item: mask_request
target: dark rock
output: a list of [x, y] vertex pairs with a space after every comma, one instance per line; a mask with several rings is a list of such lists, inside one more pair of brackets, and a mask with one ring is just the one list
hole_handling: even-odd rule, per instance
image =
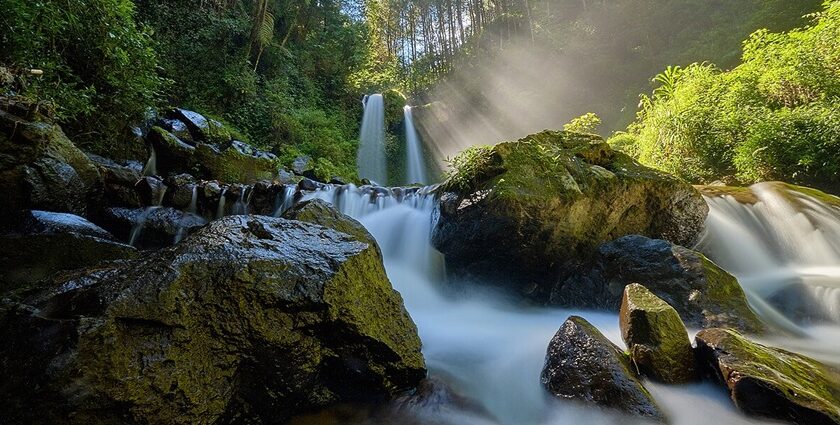
[[[23, 209], [33, 209], [72, 213], [84, 216], [95, 211], [101, 204], [102, 180], [97, 168], [87, 156], [70, 142], [59, 126], [53, 124], [34, 111], [19, 111], [4, 103], [0, 109], [0, 190], [4, 195], [4, 201], [0, 206], [0, 215], [9, 216]], [[37, 104], [28, 106], [37, 109]], [[20, 112], [23, 116], [14, 114]]]
[[703, 370], [726, 388], [738, 408], [748, 415], [781, 420], [799, 424], [840, 424], [840, 371], [827, 366], [807, 357], [752, 342], [731, 329], [706, 329], [696, 335], [697, 356]]
[[572, 316], [562, 325], [549, 344], [541, 377], [541, 383], [550, 394], [559, 399], [597, 405], [622, 411], [634, 415], [662, 421], [664, 417], [653, 399], [634, 372], [628, 356], [583, 318]]
[[341, 177], [337, 176], [333, 176], [328, 183], [336, 185], [340, 185], [342, 186], [347, 184], [347, 181]]
[[160, 248], [169, 246], [186, 236], [194, 232], [207, 224], [207, 220], [197, 215], [168, 207], [149, 207], [136, 209], [120, 208], [110, 208], [106, 210], [103, 219], [102, 225], [120, 239], [140, 248]]
[[65, 282], [7, 308], [0, 325], [0, 372], [5, 377], [0, 383], [0, 410], [10, 423], [68, 423], [111, 424], [118, 423], [282, 423], [292, 415], [343, 402], [381, 401], [415, 387], [426, 375], [415, 326], [404, 309], [400, 295], [392, 289], [375, 248], [348, 235], [315, 225], [281, 219], [237, 216], [219, 219], [174, 247], [152, 253], [148, 257]]
[[192, 135], [187, 125], [182, 121], [178, 119], [161, 119], [158, 125], [165, 130], [171, 133], [175, 136], [181, 140], [186, 142], [190, 144], [194, 144], [194, 140]]
[[318, 190], [324, 187], [324, 185], [314, 180], [307, 178], [303, 178], [298, 184], [299, 190], [309, 191], [313, 191]]
[[158, 174], [163, 175], [172, 172], [185, 172], [194, 168], [196, 147], [182, 141], [173, 134], [168, 132], [160, 127], [152, 127], [147, 139], [156, 153], [156, 166]]
[[0, 236], [0, 291], [5, 292], [12, 289], [47, 278], [57, 272], [93, 266], [101, 262], [118, 259], [135, 258], [136, 250], [130, 246], [119, 243], [106, 231], [83, 218], [72, 214], [40, 211], [24, 211], [14, 222], [14, 230]]
[[700, 253], [665, 241], [634, 235], [623, 237], [600, 246], [591, 260], [562, 279], [551, 295], [551, 302], [556, 305], [607, 309], [618, 312], [625, 286], [634, 282], [643, 282], [647, 289], [673, 307], [688, 326], [699, 328], [728, 326], [752, 333], [760, 333], [766, 328], [749, 306], [745, 295], [736, 278], [721, 269]]
[[292, 163], [292, 170], [295, 174], [302, 175], [307, 171], [312, 170], [313, 166], [312, 162], [312, 158], [308, 156], [301, 156], [294, 159]]
[[104, 204], [106, 207], [113, 206], [140, 207], [143, 203], [135, 189], [136, 183], [142, 178], [141, 174], [142, 166], [138, 167], [138, 163], [121, 164], [106, 158], [93, 154], [87, 153], [87, 155], [96, 165], [103, 180], [104, 186]]
[[137, 194], [138, 194], [143, 205], [151, 206], [162, 205], [163, 199], [167, 190], [167, 187], [161, 179], [155, 176], [142, 177], [142, 178], [136, 182], [134, 188]]
[[440, 217], [433, 232], [433, 244], [446, 256], [447, 271], [458, 277], [480, 277], [482, 281], [495, 282], [540, 302], [546, 301], [554, 279], [565, 268], [589, 256], [600, 244], [631, 233], [666, 239], [678, 244], [692, 245], [702, 228], [709, 208], [696, 189], [675, 177], [641, 165], [627, 155], [613, 150], [598, 136], [563, 132], [545, 131], [514, 142], [504, 142], [492, 147], [474, 148], [462, 154], [457, 161], [462, 164], [440, 187]]
[[642, 374], [660, 382], [674, 384], [691, 382], [698, 378], [695, 365], [694, 354], [685, 328], [677, 312], [673, 308], [639, 284], [631, 284], [625, 287], [620, 312], [620, 326], [623, 338], [628, 348], [632, 362]]

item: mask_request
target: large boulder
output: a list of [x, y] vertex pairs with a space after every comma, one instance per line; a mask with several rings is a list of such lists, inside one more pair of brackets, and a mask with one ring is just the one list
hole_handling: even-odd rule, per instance
[[720, 268], [700, 253], [666, 241], [631, 235], [601, 245], [594, 254], [592, 259], [560, 280], [551, 295], [551, 302], [556, 305], [607, 309], [618, 311], [625, 286], [635, 282], [643, 282], [646, 288], [673, 307], [680, 315], [685, 324], [693, 328], [731, 327], [750, 333], [760, 333], [766, 328], [749, 306], [744, 292], [736, 278]]
[[461, 275], [499, 281], [544, 302], [558, 270], [587, 256], [600, 244], [628, 234], [639, 234], [666, 239], [682, 245], [691, 245], [702, 230], [708, 207], [696, 189], [673, 176], [642, 166], [625, 154], [613, 150], [598, 136], [565, 132], [545, 131], [514, 142], [504, 142], [492, 147], [473, 147], [456, 158], [453, 170], [441, 187], [440, 216], [433, 234], [433, 243], [446, 257], [448, 271]]
[[36, 105], [22, 105], [9, 103], [4, 99], [0, 99], [0, 190], [4, 195], [4, 201], [0, 206], [0, 215], [6, 216], [22, 209], [35, 209], [71, 213], [84, 216], [92, 212], [98, 207], [102, 189], [101, 177], [96, 167], [85, 154], [70, 141], [59, 127], [37, 112], [27, 111], [27, 107], [36, 109]]
[[375, 246], [378, 246], [374, 238], [362, 224], [343, 214], [330, 204], [320, 199], [314, 199], [307, 201], [298, 203], [282, 214], [284, 218], [322, 225], [355, 237], [360, 240]]
[[550, 394], [559, 399], [591, 404], [619, 410], [631, 414], [662, 421], [664, 417], [651, 395], [644, 387], [633, 369], [628, 356], [604, 336], [592, 325], [583, 318], [572, 315], [560, 328], [550, 342], [541, 376], [541, 383]]
[[93, 266], [104, 261], [136, 257], [137, 251], [130, 246], [118, 242], [111, 234], [83, 218], [72, 214], [40, 211], [25, 211], [14, 221], [12, 230], [0, 236], [0, 292], [14, 289], [23, 285], [36, 282], [60, 271], [70, 270]]
[[738, 408], [749, 415], [781, 420], [799, 424], [840, 424], [840, 371], [822, 364], [810, 358], [783, 350], [765, 346], [748, 340], [733, 330], [723, 329], [706, 329], [696, 335], [697, 357], [705, 372], [726, 388]]
[[639, 284], [632, 284], [625, 287], [620, 310], [620, 329], [633, 363], [642, 374], [660, 382], [672, 384], [686, 383], [697, 379], [694, 355], [686, 330], [676, 310]]
[[386, 276], [379, 253], [371, 245], [346, 234], [313, 224], [270, 217], [233, 216], [215, 221], [180, 244], [118, 267], [102, 269], [56, 285], [13, 306], [6, 305], [0, 324], [0, 372], [5, 377], [0, 383], [0, 410], [11, 423], [103, 424], [126, 423], [284, 423], [290, 416], [340, 402], [366, 402], [387, 399], [419, 384], [426, 372], [416, 328]]

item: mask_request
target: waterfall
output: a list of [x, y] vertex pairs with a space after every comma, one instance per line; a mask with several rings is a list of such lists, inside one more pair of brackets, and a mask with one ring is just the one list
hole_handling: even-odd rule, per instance
[[385, 154], [384, 104], [383, 94], [374, 94], [367, 97], [364, 106], [363, 119], [361, 125], [359, 147], [357, 155], [358, 176], [382, 184], [387, 184], [387, 174]]
[[296, 185], [285, 185], [282, 195], [278, 194], [278, 198], [275, 204], [276, 204], [275, 209], [272, 215], [274, 217], [279, 217], [286, 211], [293, 206], [296, 189]]
[[154, 205], [147, 207], [138, 215], [136, 220], [132, 225], [129, 237], [129, 245], [135, 246], [142, 232], [149, 215], [155, 210], [161, 208], [165, 194], [166, 194], [168, 187], [161, 184], [161, 188], [154, 198]]
[[220, 196], [218, 203], [216, 214], [216, 219], [218, 219], [224, 217], [225, 213], [225, 205], [226, 201], [225, 194], [227, 190], [227, 188], [222, 188]]
[[408, 104], [404, 108], [404, 113], [407, 160], [407, 184], [427, 183], [425, 163], [421, 146], [420, 141], [413, 122], [412, 109]]
[[[176, 244], [182, 240], [186, 235], [186, 224], [189, 220], [189, 216], [184, 216], [179, 223], [178, 227], [174, 241]], [[197, 185], [193, 185], [192, 188], [191, 199], [188, 208], [187, 212], [191, 214], [191, 215], [195, 215], [197, 211], [197, 193], [198, 189]]]
[[249, 195], [253, 192], [248, 190], [251, 187], [247, 186], [241, 186], [240, 189], [240, 195], [238, 200], [234, 204], [232, 208], [232, 215], [249, 215], [249, 210], [250, 197]]
[[821, 199], [783, 183], [769, 182], [755, 185], [739, 195], [740, 200], [732, 195], [707, 196], [710, 212], [707, 220], [705, 233], [696, 247], [719, 265], [737, 277], [750, 296], [756, 310], [770, 310], [765, 312], [797, 323], [830, 322], [840, 325], [840, 198], [833, 199], [829, 197]]
[[156, 160], [156, 152], [153, 146], [149, 146], [150, 148], [150, 156], [147, 162], [142, 171], [142, 176], [148, 176], [157, 175]]
[[[618, 424], [636, 422], [631, 418], [621, 417], [598, 409], [582, 408], [575, 404], [549, 400], [540, 384], [540, 375], [548, 343], [563, 321], [573, 314], [583, 316], [601, 330], [612, 341], [623, 348], [616, 313], [526, 307], [500, 297], [482, 286], [457, 285], [458, 291], [452, 291], [452, 282], [445, 282], [443, 258], [430, 244], [430, 235], [434, 225], [436, 202], [433, 187], [411, 189], [328, 185], [320, 190], [303, 193], [301, 201], [317, 198], [331, 203], [342, 212], [356, 219], [367, 228], [380, 246], [389, 279], [402, 296], [406, 307], [417, 326], [430, 375], [443, 378], [459, 392], [483, 406], [497, 421], [491, 421], [451, 406], [413, 407], [419, 417], [430, 423], [453, 425], [482, 425], [490, 423], [508, 425], [570, 425], [582, 423]], [[663, 410], [677, 425], [700, 425], [708, 421], [730, 424], [762, 423], [744, 418], [712, 383], [686, 386], [648, 385]]]

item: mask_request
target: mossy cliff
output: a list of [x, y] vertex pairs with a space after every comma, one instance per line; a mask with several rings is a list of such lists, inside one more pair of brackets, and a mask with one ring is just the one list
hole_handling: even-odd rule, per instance
[[540, 293], [547, 280], [556, 276], [560, 267], [585, 257], [599, 244], [629, 234], [638, 234], [665, 239], [689, 246], [701, 231], [708, 208], [696, 189], [674, 177], [640, 165], [625, 154], [614, 151], [598, 136], [556, 131], [545, 131], [514, 142], [504, 142], [491, 147], [471, 148], [454, 160], [453, 169], [442, 186], [440, 217], [433, 236], [433, 244], [445, 254], [448, 267], [457, 274], [489, 276], [516, 281], [519, 291]]

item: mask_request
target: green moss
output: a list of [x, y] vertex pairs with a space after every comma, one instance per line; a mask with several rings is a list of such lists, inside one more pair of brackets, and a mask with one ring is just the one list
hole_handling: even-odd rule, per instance
[[739, 202], [745, 204], [754, 204], [758, 202], [758, 199], [749, 187], [727, 186], [706, 186], [698, 185], [700, 186], [695, 186], [702, 194], [708, 197], [724, 197], [728, 196], [732, 197]]
[[383, 93], [385, 124], [386, 129], [396, 134], [402, 134], [402, 125], [404, 118], [404, 107], [407, 103], [407, 99], [405, 95], [398, 90], [394, 89], [390, 89]]
[[196, 149], [195, 155], [198, 163], [208, 177], [229, 183], [253, 183], [260, 180], [270, 180], [275, 178], [280, 167], [277, 161], [265, 158], [260, 158], [244, 154], [235, 149], [230, 147], [219, 153], [209, 145], [199, 144]]

